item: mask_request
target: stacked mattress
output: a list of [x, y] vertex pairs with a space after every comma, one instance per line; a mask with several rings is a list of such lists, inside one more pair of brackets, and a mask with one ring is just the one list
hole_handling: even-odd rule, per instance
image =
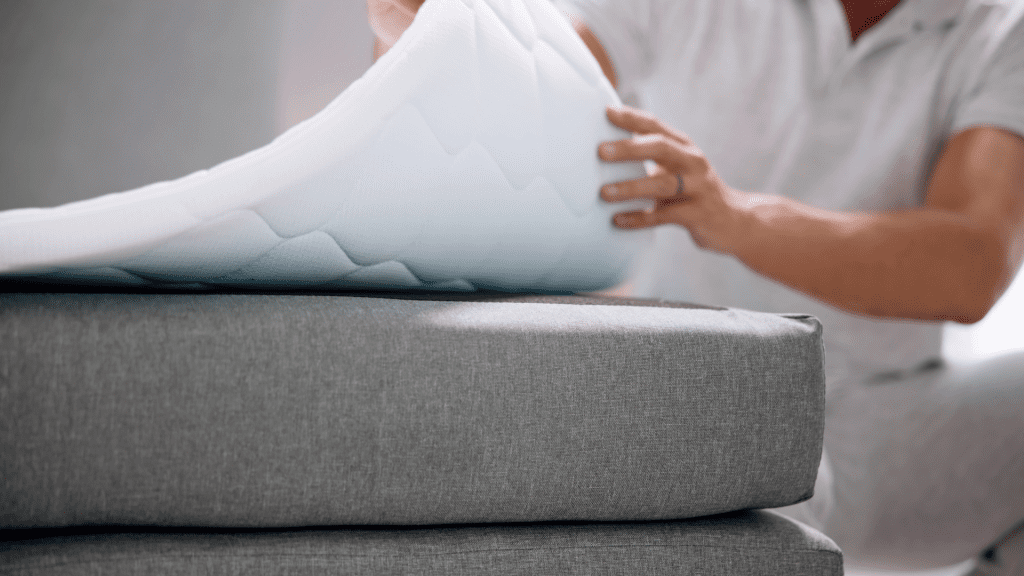
[[192, 576], [199, 574], [277, 574], [320, 576], [324, 574], [363, 574], [372, 576], [414, 574], [454, 576], [558, 574], [587, 576], [596, 574], [782, 576], [841, 576], [842, 558], [834, 544], [820, 534], [768, 511], [748, 511], [686, 521], [612, 524], [553, 524], [378, 528], [313, 529], [282, 531], [193, 531], [172, 530], [63, 532], [58, 536], [0, 543], [0, 573], [24, 576], [67, 576], [85, 574]]
[[[612, 207], [597, 198], [599, 184], [640, 176], [640, 165], [602, 165], [594, 153], [599, 142], [626, 136], [606, 123], [603, 107], [619, 102], [595, 62], [564, 19], [544, 0], [430, 0], [393, 50], [324, 111], [259, 150], [183, 179], [49, 209], [26, 209], [0, 213], [0, 574], [482, 574], [842, 574], [842, 556], [832, 542], [810, 528], [761, 509], [790, 505], [812, 496], [822, 445], [824, 390], [820, 325], [812, 318], [649, 301], [560, 296], [516, 296], [476, 290], [572, 292], [603, 288], [619, 281], [648, 237], [611, 228]], [[345, 292], [368, 286], [421, 292]]]
[[[819, 533], [763, 511], [704, 521], [702, 530], [679, 519], [788, 505], [811, 497], [821, 451], [824, 390], [820, 325], [812, 318], [632, 300], [487, 294], [404, 294], [50, 293], [7, 283], [0, 306], [0, 526], [9, 542], [0, 545], [0, 566], [19, 566], [6, 573], [47, 573], [42, 567], [112, 562], [103, 550], [118, 549], [117, 562], [179, 562], [183, 574], [194, 568], [197, 549], [221, 562], [312, 562], [326, 554], [336, 563], [438, 561], [442, 552], [456, 565], [483, 561], [479, 550], [507, 550], [488, 560], [506, 568], [530, 558], [549, 568], [589, 550], [606, 555], [624, 545], [623, 563], [656, 556], [673, 566], [701, 566], [720, 556], [752, 555], [791, 563], [807, 554], [842, 568], [837, 549]], [[488, 524], [486, 531], [413, 528], [417, 526]], [[375, 526], [367, 532], [322, 530], [339, 526]], [[764, 547], [772, 537], [786, 542], [774, 553]], [[268, 545], [276, 560], [252, 556]], [[214, 528], [220, 536], [196, 540]], [[520, 526], [540, 522], [563, 528]]]

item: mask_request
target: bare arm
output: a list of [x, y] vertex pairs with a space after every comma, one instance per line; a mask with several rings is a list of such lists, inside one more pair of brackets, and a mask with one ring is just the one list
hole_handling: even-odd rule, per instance
[[[975, 322], [981, 319], [1005, 290], [1020, 265], [1024, 248], [1024, 138], [998, 128], [978, 127], [954, 135], [933, 172], [924, 207], [915, 209], [880, 213], [846, 213], [825, 211], [774, 195], [746, 193], [729, 188], [716, 175], [704, 156], [685, 136], [666, 127], [648, 114], [626, 108], [609, 110], [609, 118], [619, 126], [642, 135], [616, 144], [613, 153], [602, 147], [601, 157], [608, 160], [654, 159], [663, 170], [647, 178], [602, 189], [607, 200], [646, 198], [657, 200], [657, 208], [651, 212], [631, 212], [616, 216], [616, 225], [633, 228], [672, 223], [686, 227], [700, 246], [736, 256], [754, 271], [848, 312], [879, 317]], [[688, 196], [672, 199], [677, 185], [675, 174], [681, 174]]]
[[581, 20], [575, 17], [569, 16], [570, 21], [583, 42], [592, 53], [599, 64], [603, 72], [614, 88], [618, 88], [618, 81], [616, 72], [608, 54], [604, 47], [586, 24]]
[[[1024, 234], [1024, 139], [996, 128], [975, 128], [956, 135], [948, 145], [934, 173], [923, 208], [879, 214], [860, 213], [842, 214], [815, 210], [777, 197], [753, 204], [746, 214], [750, 227], [746, 241], [736, 249], [735, 255], [752, 269], [845, 310], [874, 316], [974, 322], [983, 318], [1009, 284], [1021, 262], [1022, 238]], [[772, 246], [772, 250], [756, 249], [757, 243]]]
[[[980, 321], [1006, 288], [1021, 262], [1024, 240], [1024, 138], [996, 128], [975, 128], [956, 135], [949, 143], [934, 172], [923, 208], [885, 213], [844, 213], [824, 211], [780, 196], [744, 193], [725, 186], [690, 140], [645, 114], [624, 109], [609, 111], [609, 118], [621, 127], [642, 136], [622, 142], [614, 154], [602, 149], [601, 158], [612, 161], [656, 159], [664, 171], [644, 180], [604, 188], [602, 195], [611, 201], [641, 198], [660, 199], [656, 211], [620, 214], [615, 222], [626, 229], [672, 223], [686, 227], [700, 246], [734, 255], [755, 271], [843, 310], [869, 316], [968, 322]], [[374, 57], [384, 54], [409, 24], [423, 0], [368, 0], [371, 24], [377, 34]], [[617, 83], [617, 74], [605, 49], [585, 23], [572, 18], [572, 24], [614, 87]], [[684, 175], [687, 200], [667, 199], [677, 188], [675, 174]]]
[[[416, 13], [425, 0], [367, 0], [369, 22], [375, 34], [373, 56], [374, 62], [390, 49], [405, 30], [411, 24]], [[596, 58], [601, 68], [613, 86], [617, 87], [617, 77], [609, 56], [601, 43], [585, 23], [577, 18], [570, 17], [570, 21], [584, 43]]]

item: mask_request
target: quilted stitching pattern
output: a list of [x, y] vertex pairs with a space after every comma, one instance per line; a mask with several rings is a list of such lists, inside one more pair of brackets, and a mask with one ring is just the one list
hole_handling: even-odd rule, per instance
[[598, 201], [599, 184], [641, 176], [640, 165], [605, 165], [596, 160], [597, 142], [625, 136], [605, 121], [604, 106], [619, 101], [597, 65], [563, 17], [545, 0], [430, 0], [396, 46], [322, 112], [284, 134], [264, 148], [185, 178], [51, 209], [14, 210], [0, 215], [0, 272], [84, 282], [194, 286], [352, 287], [357, 286], [466, 290], [482, 287], [510, 290], [595, 290], [618, 282], [648, 234], [616, 231], [609, 222], [613, 208]]

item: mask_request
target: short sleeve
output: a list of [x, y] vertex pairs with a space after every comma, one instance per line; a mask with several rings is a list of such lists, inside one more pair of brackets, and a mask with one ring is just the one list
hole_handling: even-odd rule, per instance
[[1002, 19], [993, 21], [990, 34], [978, 63], [978, 74], [967, 85], [955, 113], [953, 125], [953, 132], [973, 126], [982, 125], [997, 126], [1014, 132], [1024, 137], [1024, 4], [1019, 4], [1006, 12]]
[[607, 51], [618, 77], [620, 94], [631, 92], [639, 82], [649, 75], [655, 64], [655, 41], [659, 34], [659, 0], [552, 0], [555, 6], [567, 14], [581, 19], [592, 31]]

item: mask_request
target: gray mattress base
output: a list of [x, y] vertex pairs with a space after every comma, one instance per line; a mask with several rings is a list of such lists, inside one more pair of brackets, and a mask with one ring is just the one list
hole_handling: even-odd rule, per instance
[[834, 543], [812, 529], [767, 511], [749, 511], [685, 521], [638, 523], [514, 525], [388, 529], [332, 529], [231, 533], [107, 533], [0, 542], [0, 574], [17, 576], [90, 574], [123, 575], [147, 574], [180, 575], [208, 574], [229, 575], [270, 574], [358, 574], [519, 575], [548, 574], [583, 575], [606, 574], [759, 576], [773, 574], [792, 576], [837, 576], [843, 573], [842, 555]]
[[0, 293], [0, 529], [94, 525], [202, 526], [271, 528], [354, 525], [412, 525], [560, 521], [644, 521], [696, 517], [743, 509], [786, 506], [811, 496], [821, 453], [824, 391], [820, 324], [813, 318], [640, 301], [589, 298], [464, 295], [379, 296], [350, 294]]

